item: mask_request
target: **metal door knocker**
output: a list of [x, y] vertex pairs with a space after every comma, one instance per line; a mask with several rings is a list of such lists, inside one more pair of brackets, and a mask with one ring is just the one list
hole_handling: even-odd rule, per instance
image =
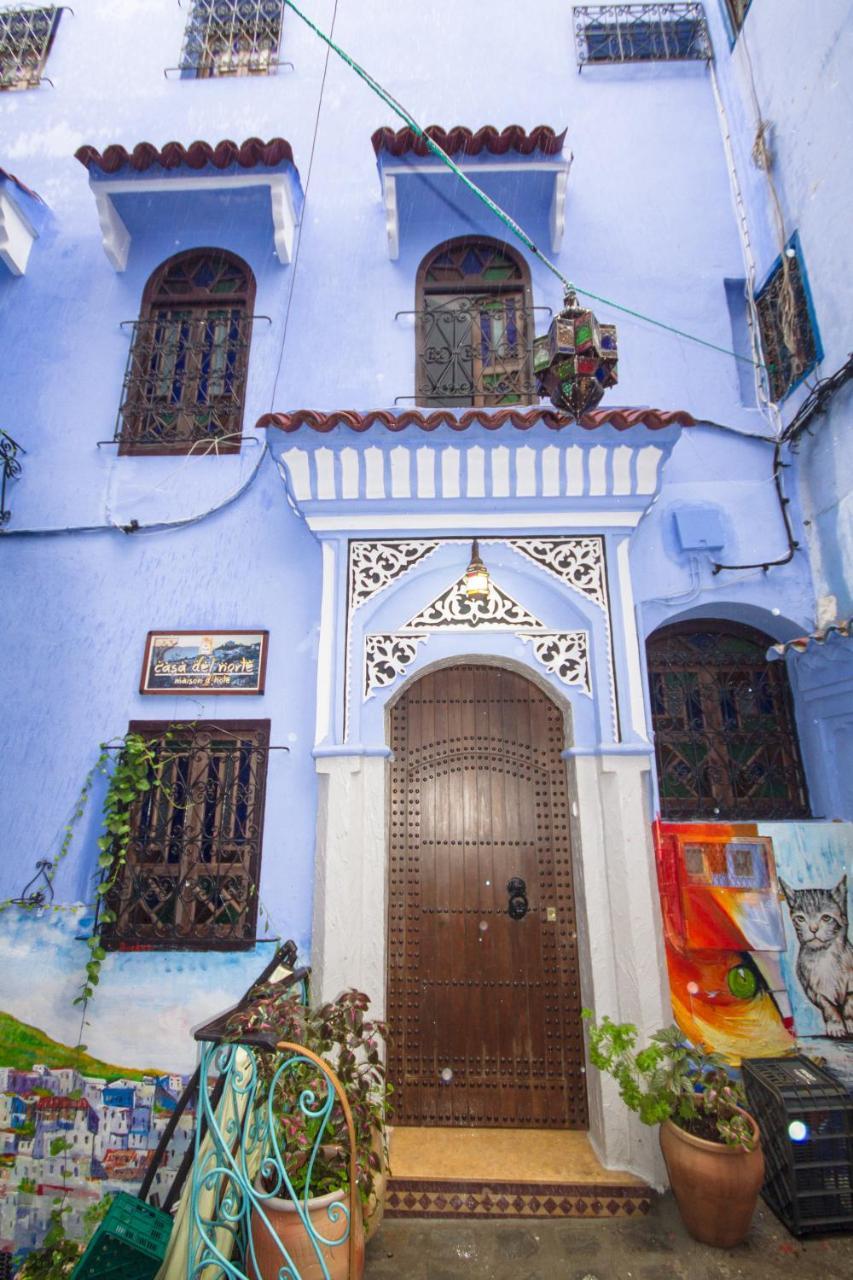
[[509, 897], [507, 912], [511, 919], [520, 920], [526, 915], [529, 907], [525, 880], [515, 877], [507, 881], [507, 890]]

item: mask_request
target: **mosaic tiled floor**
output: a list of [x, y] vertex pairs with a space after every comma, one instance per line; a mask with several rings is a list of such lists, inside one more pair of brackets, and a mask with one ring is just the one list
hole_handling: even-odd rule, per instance
[[647, 1185], [630, 1174], [603, 1168], [583, 1132], [397, 1127], [391, 1136], [391, 1172], [385, 1214], [397, 1218], [607, 1218], [639, 1216], [648, 1212], [654, 1194]]

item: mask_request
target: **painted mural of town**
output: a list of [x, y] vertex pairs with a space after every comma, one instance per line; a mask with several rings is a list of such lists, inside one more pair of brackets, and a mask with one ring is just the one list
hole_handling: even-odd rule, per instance
[[[58, 1197], [64, 1197], [66, 1230], [75, 1237], [84, 1233], [86, 1212], [112, 1191], [136, 1192], [188, 1079], [174, 1074], [108, 1078], [86, 1075], [71, 1067], [52, 1068], [37, 1062], [30, 1069], [0, 1068], [0, 1132], [3, 1144], [0, 1159], [0, 1251], [26, 1251], [37, 1246], [43, 1239]], [[194, 1137], [195, 1109], [189, 1105], [179, 1118], [151, 1190], [150, 1203], [161, 1204]]]

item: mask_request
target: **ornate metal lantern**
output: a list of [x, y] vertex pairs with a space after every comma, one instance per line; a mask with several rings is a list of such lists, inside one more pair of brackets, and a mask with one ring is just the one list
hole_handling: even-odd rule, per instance
[[547, 396], [555, 407], [570, 413], [577, 421], [599, 403], [605, 390], [617, 383], [617, 343], [615, 326], [599, 324], [591, 310], [580, 307], [574, 291], [567, 291], [562, 311], [552, 321], [547, 334], [534, 339], [534, 370], [539, 394]]
[[479, 554], [478, 542], [475, 538], [472, 543], [471, 560], [464, 576], [466, 594], [468, 598], [474, 598], [485, 597], [489, 595], [489, 573]]

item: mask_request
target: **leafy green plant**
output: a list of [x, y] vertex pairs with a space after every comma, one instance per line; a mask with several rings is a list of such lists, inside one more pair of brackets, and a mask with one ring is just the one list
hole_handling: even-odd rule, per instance
[[42, 1245], [28, 1254], [18, 1275], [18, 1280], [58, 1280], [71, 1275], [97, 1225], [104, 1219], [114, 1196], [108, 1194], [98, 1202], [86, 1209], [83, 1215], [84, 1234], [82, 1240], [75, 1240], [66, 1235], [63, 1218], [70, 1210], [61, 1204], [51, 1212], [48, 1228]]
[[721, 1058], [686, 1043], [680, 1030], [674, 1026], [658, 1031], [645, 1048], [637, 1050], [637, 1028], [631, 1023], [614, 1023], [606, 1015], [597, 1026], [590, 1010], [584, 1008], [582, 1016], [590, 1022], [589, 1042], [591, 1064], [615, 1078], [622, 1099], [644, 1124], [657, 1125], [670, 1118], [675, 1124], [698, 1137], [752, 1150], [757, 1144], [756, 1135], [748, 1119], [737, 1109], [746, 1107], [746, 1098], [742, 1084], [730, 1076]]
[[[102, 809], [102, 833], [97, 842], [99, 851], [98, 866], [100, 878], [95, 890], [97, 906], [95, 923], [87, 942], [89, 956], [80, 993], [73, 1004], [86, 1006], [93, 996], [100, 979], [101, 966], [107, 954], [102, 944], [101, 932], [104, 926], [116, 921], [116, 913], [107, 902], [125, 865], [132, 831], [131, 810], [134, 803], [150, 789], [161, 773], [166, 761], [163, 757], [158, 758], [155, 745], [139, 734], [127, 733], [121, 741], [108, 772], [106, 763], [100, 771], [108, 774], [108, 785]], [[102, 759], [108, 754], [106, 744], [102, 749]]]
[[[227, 1037], [235, 1042], [252, 1032], [304, 1046], [328, 1062], [339, 1077], [351, 1109], [355, 1133], [358, 1190], [365, 1207], [374, 1193], [376, 1178], [387, 1159], [385, 1127], [389, 1118], [391, 1087], [387, 1081], [381, 1046], [388, 1033], [384, 1023], [366, 1018], [370, 999], [356, 990], [348, 990], [333, 1001], [312, 1009], [304, 1005], [298, 995], [269, 986], [260, 988], [250, 1007], [231, 1016]], [[285, 1059], [281, 1053], [258, 1053], [262, 1103], [273, 1093], [276, 1136], [289, 1179], [297, 1196], [304, 1194], [308, 1179], [312, 1197], [348, 1187], [348, 1139], [341, 1102], [335, 1100], [312, 1166], [311, 1158], [322, 1121], [305, 1113], [299, 1103], [308, 1091], [320, 1104], [327, 1095], [328, 1084], [312, 1063], [298, 1064], [280, 1071]]]

